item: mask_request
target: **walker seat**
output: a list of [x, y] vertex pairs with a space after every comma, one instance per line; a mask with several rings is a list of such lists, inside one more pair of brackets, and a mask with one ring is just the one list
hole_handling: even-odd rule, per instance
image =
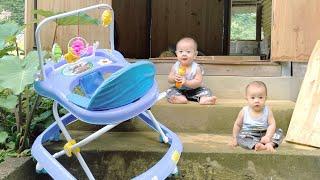
[[136, 63], [129, 65], [117, 71], [99, 85], [99, 84], [103, 78], [101, 72], [94, 72], [84, 76], [80, 78], [80, 82], [82, 89], [86, 92], [86, 96], [81, 96], [77, 94], [73, 93], [69, 94], [67, 97], [70, 101], [80, 106], [89, 110], [105, 110], [114, 108], [122, 106], [130, 103], [136, 100], [145, 95], [148, 90], [152, 87], [154, 80], [155, 73], [155, 69], [151, 62], [141, 61]]

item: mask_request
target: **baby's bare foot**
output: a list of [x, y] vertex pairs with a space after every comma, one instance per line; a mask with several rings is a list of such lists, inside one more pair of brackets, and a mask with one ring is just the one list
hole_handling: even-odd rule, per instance
[[255, 146], [255, 151], [260, 151], [268, 149], [266, 147], [266, 146], [261, 143], [257, 143]]
[[267, 143], [265, 146], [267, 151], [272, 152], [270, 153], [275, 153], [276, 151], [274, 148], [274, 144], [272, 143]]
[[211, 97], [201, 97], [199, 103], [199, 104], [204, 105], [214, 105], [216, 103], [217, 97], [213, 96]]
[[181, 96], [173, 96], [169, 98], [168, 101], [169, 103], [178, 104], [186, 104], [188, 101], [185, 97]]

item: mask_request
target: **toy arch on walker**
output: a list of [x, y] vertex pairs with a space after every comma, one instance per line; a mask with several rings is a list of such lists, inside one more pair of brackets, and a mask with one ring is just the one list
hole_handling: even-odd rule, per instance
[[[158, 100], [159, 94], [155, 77], [155, 68], [153, 64], [147, 61], [143, 61], [131, 64], [127, 62], [121, 54], [114, 49], [114, 16], [111, 6], [107, 4], [100, 4], [68, 12], [47, 18], [40, 22], [36, 30], [36, 40], [41, 70], [35, 82], [35, 90], [41, 95], [50, 98], [54, 100], [53, 109], [53, 114], [56, 121], [37, 137], [31, 149], [32, 156], [38, 161], [37, 166], [37, 171], [45, 171], [55, 179], [75, 179], [75, 177], [62, 166], [56, 159], [64, 155], [70, 156], [75, 155], [84, 171], [89, 179], [95, 179], [81, 154], [81, 147], [94, 140], [120, 123], [136, 116], [160, 134], [162, 140], [170, 145], [169, 149], [159, 162], [143, 173], [134, 178], [137, 179], [164, 179], [173, 173], [177, 173], [177, 165], [182, 149], [182, 144], [177, 135], [158, 122], [149, 109]], [[85, 56], [73, 63], [67, 63], [63, 57], [58, 63], [48, 62], [44, 62], [41, 50], [41, 46], [40, 33], [41, 27], [50, 21], [88, 11], [95, 9], [107, 9], [108, 12], [104, 10], [102, 22], [104, 26], [109, 23], [110, 32], [109, 36], [111, 50], [98, 49], [90, 56]], [[105, 125], [104, 127], [79, 142], [73, 140], [65, 126], [78, 119], [87, 123]], [[43, 143], [58, 139], [61, 131], [67, 141], [64, 149], [52, 155], [44, 148]], [[69, 113], [61, 117], [58, 115], [58, 105], [63, 106]], [[74, 87], [79, 87], [84, 91], [82, 95], [74, 92]], [[103, 73], [113, 73], [109, 77], [105, 79]], [[85, 66], [84, 70], [73, 72], [73, 70]]]

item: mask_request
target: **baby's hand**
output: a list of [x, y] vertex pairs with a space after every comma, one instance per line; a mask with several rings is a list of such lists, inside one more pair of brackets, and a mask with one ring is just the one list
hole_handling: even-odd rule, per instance
[[181, 83], [183, 86], [186, 81], [186, 78], [185, 77], [178, 74], [176, 74], [175, 77], [175, 81]]
[[231, 142], [229, 142], [229, 145], [232, 147], [236, 147], [238, 144], [236, 138], [233, 138]]
[[174, 80], [177, 82], [182, 82], [182, 78], [184, 78], [178, 74], [175, 74], [175, 76]]
[[260, 141], [261, 143], [266, 144], [270, 142], [271, 142], [271, 138], [267, 136], [263, 136]]

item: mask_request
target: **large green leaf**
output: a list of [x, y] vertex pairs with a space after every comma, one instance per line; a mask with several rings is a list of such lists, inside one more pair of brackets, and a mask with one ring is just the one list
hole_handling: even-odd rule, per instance
[[5, 46], [5, 40], [1, 39], [0, 40], [0, 50], [4, 48]]
[[[88, 25], [92, 24], [97, 25], [99, 24], [99, 20], [88, 15], [84, 13], [78, 13], [80, 14], [66, 17], [59, 19], [56, 21], [57, 25], [63, 26], [74, 25]], [[44, 17], [49, 17], [54, 15], [61, 14], [61, 12], [57, 13], [51, 11], [39, 9], [40, 10], [34, 10], [33, 13]]]
[[16, 105], [18, 100], [17, 96], [11, 95], [8, 96], [4, 98], [0, 97], [0, 107], [6, 108], [7, 109], [11, 109], [15, 108]]
[[58, 18], [57, 24], [62, 26], [73, 25], [92, 25], [90, 24], [98, 25], [99, 23], [98, 19], [92, 17], [84, 13], [79, 13], [79, 15], [76, 15], [63, 18], [59, 19]]
[[51, 11], [40, 9], [37, 10], [36, 10], [31, 11], [35, 14], [40, 15], [44, 17], [48, 17], [58, 14]]
[[11, 89], [14, 94], [17, 95], [21, 93], [27, 85], [32, 84], [34, 81], [34, 76], [38, 70], [39, 65], [37, 52], [33, 51], [34, 52], [30, 52], [24, 60], [21, 60], [17, 57], [4, 56], [4, 57], [0, 59], [0, 85], [1, 87]]
[[4, 131], [0, 131], [0, 144], [5, 144], [6, 140], [8, 137], [8, 133]]
[[0, 48], [1, 46], [1, 42], [4, 46], [3, 42], [4, 44], [7, 40], [11, 39], [17, 35], [20, 31], [20, 26], [18, 24], [10, 22], [11, 23], [8, 23], [0, 24], [0, 41], [1, 39]]
[[6, 55], [9, 55], [9, 52], [11, 52], [15, 50], [17, 48], [13, 45], [8, 45], [2, 48], [4, 49], [1, 49], [0, 47], [0, 58]]

